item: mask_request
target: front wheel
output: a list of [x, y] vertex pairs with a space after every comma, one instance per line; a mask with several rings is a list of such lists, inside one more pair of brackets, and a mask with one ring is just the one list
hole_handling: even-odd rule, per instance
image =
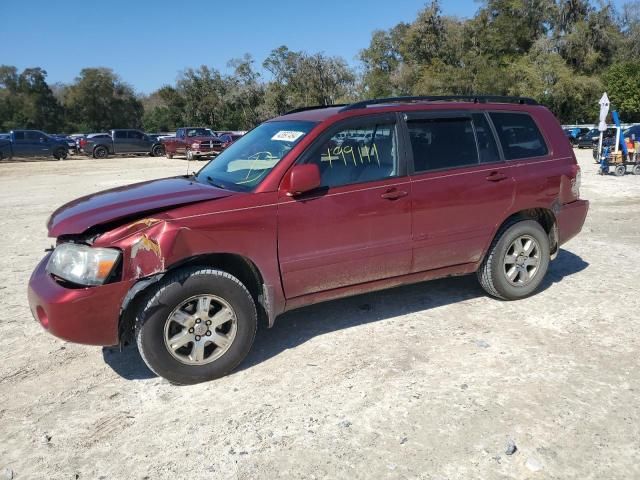
[[539, 223], [533, 220], [522, 220], [509, 223], [502, 227], [496, 236], [477, 273], [479, 281], [484, 290], [492, 296], [506, 300], [515, 300], [531, 295], [538, 287], [542, 281], [547, 271], [550, 259], [550, 252], [548, 236]]
[[156, 145], [152, 148], [151, 155], [155, 157], [159, 157], [164, 155], [164, 148], [161, 146], [163, 145]]
[[633, 168], [632, 171], [634, 175], [640, 175], [640, 164], [636, 164]]
[[61, 148], [61, 149], [56, 150], [53, 157], [59, 160], [64, 160], [67, 158], [68, 154], [67, 155], [67, 150]]
[[93, 153], [93, 157], [99, 159], [103, 159], [107, 157], [108, 156], [108, 152], [105, 146], [99, 146], [97, 147], [96, 147]]
[[614, 170], [614, 174], [617, 176], [624, 176], [626, 173], [626, 166], [624, 165], [617, 165]]
[[205, 268], [192, 268], [177, 271], [164, 277], [136, 318], [136, 339], [141, 356], [152, 371], [175, 384], [193, 384], [215, 379], [228, 374], [246, 357], [253, 343], [257, 326], [257, 315], [254, 301], [247, 289], [237, 278], [223, 271]]

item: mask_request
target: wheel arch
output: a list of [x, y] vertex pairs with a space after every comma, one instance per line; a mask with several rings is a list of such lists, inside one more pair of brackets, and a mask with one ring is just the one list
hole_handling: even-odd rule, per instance
[[551, 259], [556, 258], [558, 251], [558, 234], [556, 217], [552, 210], [548, 208], [537, 207], [528, 209], [521, 210], [510, 215], [501, 223], [496, 228], [491, 238], [489, 243], [485, 249], [483, 257], [486, 256], [488, 248], [494, 242], [495, 238], [505, 225], [511, 223], [523, 220], [533, 220], [539, 223], [548, 235]]
[[254, 262], [250, 259], [242, 255], [230, 253], [208, 253], [184, 258], [171, 265], [163, 272], [141, 279], [131, 288], [123, 301], [119, 322], [118, 335], [121, 343], [129, 338], [133, 331], [137, 311], [148, 297], [153, 288], [166, 274], [183, 268], [194, 267], [213, 268], [227, 272], [237, 278], [247, 289], [251, 295], [257, 308], [259, 321], [265, 322], [270, 328], [276, 319], [273, 307], [273, 292], [264, 282], [264, 277]]

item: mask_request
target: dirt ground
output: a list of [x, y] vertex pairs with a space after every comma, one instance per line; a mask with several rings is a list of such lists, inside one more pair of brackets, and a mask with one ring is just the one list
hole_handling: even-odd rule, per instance
[[[31, 317], [25, 292], [29, 275], [51, 242], [46, 236], [45, 221], [54, 208], [80, 195], [140, 180], [186, 173], [186, 161], [151, 158], [88, 160], [0, 165], [0, 237], [4, 246], [0, 267], [4, 280], [0, 286], [0, 479], [135, 479], [414, 478], [418, 479], [640, 478], [640, 294], [640, 177], [629, 175], [621, 178], [598, 176], [589, 151], [579, 151], [583, 172], [582, 196], [593, 203], [582, 234], [563, 247], [537, 296], [517, 302], [502, 302], [486, 297], [473, 276], [430, 282], [313, 306], [281, 316], [273, 329], [259, 332], [253, 351], [237, 372], [221, 380], [190, 387], [174, 387], [147, 370], [134, 347], [119, 350], [68, 344], [49, 335]], [[510, 440], [518, 447], [513, 455], [504, 454]]]

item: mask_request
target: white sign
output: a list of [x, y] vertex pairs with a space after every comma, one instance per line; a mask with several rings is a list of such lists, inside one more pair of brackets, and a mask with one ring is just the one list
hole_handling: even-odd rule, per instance
[[605, 92], [599, 102], [600, 108], [599, 122], [598, 129], [599, 131], [603, 132], [607, 130], [606, 119], [609, 111], [610, 103], [608, 96]]
[[274, 135], [270, 140], [279, 141], [294, 142], [304, 134], [304, 132], [294, 131], [280, 131]]

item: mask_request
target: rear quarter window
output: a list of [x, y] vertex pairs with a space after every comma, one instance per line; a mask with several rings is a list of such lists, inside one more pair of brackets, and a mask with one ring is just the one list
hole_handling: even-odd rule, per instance
[[526, 158], [540, 157], [548, 154], [548, 148], [541, 133], [536, 124], [529, 114], [523, 113], [490, 112], [490, 116], [498, 135], [503, 151], [506, 160], [514, 160]]

